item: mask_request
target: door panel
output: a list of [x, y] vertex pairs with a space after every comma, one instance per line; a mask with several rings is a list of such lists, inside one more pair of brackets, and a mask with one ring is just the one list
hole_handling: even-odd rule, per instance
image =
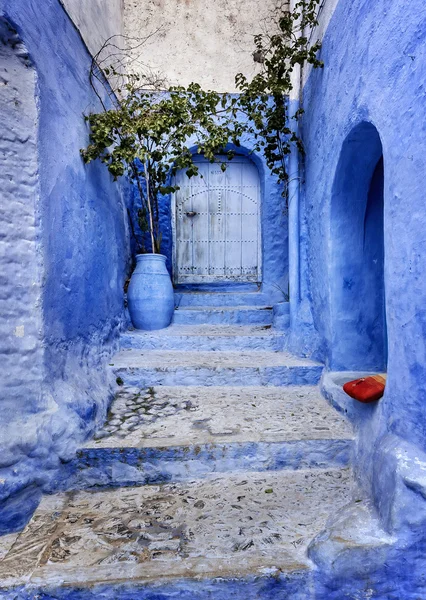
[[257, 169], [247, 158], [239, 157], [229, 162], [223, 156], [219, 159], [227, 163], [227, 169], [223, 173], [220, 164], [212, 164], [197, 156], [198, 176], [188, 179], [184, 171], [177, 174], [176, 183], [180, 188], [175, 194], [174, 228], [175, 234], [175, 283], [195, 283], [229, 281], [261, 281], [260, 264], [260, 187]]

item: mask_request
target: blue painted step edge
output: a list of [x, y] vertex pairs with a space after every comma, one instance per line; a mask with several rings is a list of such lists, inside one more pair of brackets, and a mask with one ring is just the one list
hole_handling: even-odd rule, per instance
[[243, 336], [233, 335], [179, 335], [177, 332], [169, 335], [142, 334], [139, 332], [130, 332], [122, 334], [120, 338], [120, 349], [163, 350], [177, 350], [226, 351], [233, 351], [237, 350], [244, 351], [254, 350], [273, 351], [281, 351], [285, 348], [286, 337], [279, 332], [267, 334], [272, 331], [271, 327], [265, 331], [265, 335], [247, 335]]
[[187, 307], [175, 310], [172, 323], [177, 324], [193, 325], [196, 324], [219, 324], [242, 325], [267, 325], [272, 324], [272, 307], [240, 307], [234, 308], [224, 307], [205, 307], [191, 308]]
[[245, 577], [218, 577], [210, 579], [180, 579], [172, 580], [166, 579], [161, 582], [153, 582], [149, 583], [135, 582], [123, 584], [101, 584], [90, 586], [82, 585], [45, 588], [33, 585], [0, 590], [0, 598], [6, 600], [209, 600], [288, 600], [313, 600], [313, 575], [311, 570], [299, 568], [294, 570], [281, 572], [277, 569], [263, 575], [249, 575]]
[[114, 368], [114, 374], [119, 376], [125, 385], [140, 387], [147, 387], [159, 385], [172, 386], [262, 386], [315, 385], [319, 382], [323, 369], [323, 365], [303, 366], [243, 367], [203, 367], [191, 366], [185, 367], [181, 366], [165, 365], [164, 367], [154, 368], [131, 367], [127, 368]]
[[209, 292], [175, 293], [175, 305], [177, 308], [201, 306], [205, 307], [226, 306], [232, 307], [245, 306], [268, 306], [272, 304], [268, 296], [259, 292], [229, 293], [225, 292], [221, 293], [216, 292], [214, 293]]
[[339, 468], [348, 466], [351, 462], [353, 439], [326, 439], [324, 440], [299, 440], [288, 442], [255, 442], [204, 444], [200, 445], [152, 448], [95, 448], [81, 449], [73, 460], [65, 465], [60, 477], [53, 484], [49, 492], [105, 487], [123, 487], [165, 483], [204, 477], [210, 473], [261, 471], [273, 471], [285, 469]]

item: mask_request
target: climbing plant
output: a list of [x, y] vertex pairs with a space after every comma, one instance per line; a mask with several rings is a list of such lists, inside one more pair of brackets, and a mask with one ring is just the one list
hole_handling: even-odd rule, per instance
[[277, 13], [275, 24], [276, 32], [256, 35], [254, 39], [255, 47], [254, 60], [261, 64], [261, 71], [250, 80], [240, 72], [236, 77], [235, 82], [240, 95], [233, 99], [233, 105], [247, 118], [247, 129], [255, 139], [255, 150], [263, 151], [269, 168], [283, 187], [282, 195], [286, 198], [289, 179], [287, 168], [287, 157], [295, 143], [300, 153], [304, 151], [302, 141], [297, 132], [294, 121], [298, 121], [303, 113], [302, 107], [290, 119], [288, 97], [293, 87], [292, 74], [297, 65], [303, 66], [307, 63], [316, 68], [323, 68], [323, 62], [316, 57], [322, 44], [318, 41], [310, 46], [308, 34], [318, 24], [317, 17], [320, 0], [299, 0], [292, 11], [286, 9], [287, 1]]
[[[178, 187], [173, 184], [172, 176], [180, 169], [184, 169], [188, 177], [197, 176], [198, 170], [193, 154], [188, 146], [189, 142], [197, 147], [197, 151], [213, 162], [230, 142], [238, 145], [238, 140], [244, 128], [222, 104], [224, 99], [216, 92], [204, 91], [195, 82], [186, 87], [171, 87], [165, 92], [156, 94], [139, 89], [139, 75], [128, 77], [121, 100], [112, 108], [87, 117], [90, 127], [90, 145], [81, 152], [86, 163], [99, 158], [115, 178], [127, 174], [136, 185], [140, 200], [138, 219], [141, 232], [138, 241], [138, 251], [160, 253], [162, 237], [159, 224], [159, 196], [177, 191]], [[228, 158], [232, 159], [234, 152], [227, 152]], [[226, 165], [222, 163], [223, 170]]]
[[[172, 178], [177, 170], [184, 169], [188, 177], [198, 175], [198, 169], [189, 145], [196, 146], [199, 152], [212, 162], [232, 144], [238, 148], [242, 134], [250, 134], [254, 140], [254, 150], [263, 151], [269, 168], [283, 186], [283, 195], [286, 199], [289, 178], [286, 159], [294, 143], [302, 153], [303, 145], [289, 117], [288, 96], [292, 88], [292, 73], [296, 65], [312, 64], [315, 69], [324, 65], [317, 57], [320, 42], [310, 45], [306, 32], [317, 24], [317, 11], [320, 0], [299, 0], [293, 11], [281, 10], [278, 15], [276, 32], [256, 35], [254, 59], [261, 64], [261, 71], [250, 80], [240, 72], [236, 77], [237, 95], [219, 94], [213, 91], [205, 91], [195, 82], [186, 87], [178, 86], [168, 87], [160, 76], [149, 72], [128, 75], [123, 68], [129, 65], [117, 49], [116, 36], [107, 41], [92, 63], [90, 80], [102, 104], [103, 111], [86, 116], [90, 129], [90, 145], [81, 151], [85, 163], [100, 159], [115, 178], [127, 174], [136, 186], [140, 201], [138, 221], [141, 234], [137, 238], [138, 251], [158, 253], [161, 249], [159, 198], [178, 189]], [[110, 46], [114, 49], [112, 55], [121, 59], [110, 64], [109, 57], [102, 57], [103, 51]], [[100, 93], [95, 85], [101, 81], [105, 93]], [[300, 119], [303, 110], [298, 110], [293, 119]], [[233, 159], [234, 151], [227, 151], [227, 159]], [[226, 163], [222, 163], [222, 169], [226, 170]]]

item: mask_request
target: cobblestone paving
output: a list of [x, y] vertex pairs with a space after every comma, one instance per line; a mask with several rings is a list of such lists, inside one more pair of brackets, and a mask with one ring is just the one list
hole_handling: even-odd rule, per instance
[[145, 444], [156, 445], [157, 441], [183, 444], [212, 442], [225, 437], [227, 441], [284, 441], [310, 439], [347, 439], [353, 436], [349, 423], [323, 399], [316, 387], [306, 386], [279, 388], [252, 387], [248, 388], [198, 387], [159, 387], [145, 389], [124, 388], [118, 392], [104, 427], [96, 433], [94, 442], [89, 443], [89, 447], [107, 447], [111, 445], [138, 446]]

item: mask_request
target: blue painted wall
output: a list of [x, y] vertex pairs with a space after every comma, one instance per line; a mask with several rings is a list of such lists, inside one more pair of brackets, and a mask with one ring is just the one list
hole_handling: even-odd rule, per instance
[[[358, 433], [355, 465], [361, 485], [374, 500], [384, 527], [398, 536], [399, 552], [372, 582], [372, 596], [366, 587], [360, 587], [366, 595], [357, 596], [353, 581], [339, 591], [338, 585], [329, 598], [422, 598], [425, 537], [424, 451], [426, 447], [426, 264], [424, 175], [426, 171], [426, 15], [424, 1], [340, 0], [325, 35], [321, 56], [326, 68], [311, 73], [304, 90], [303, 137], [306, 149], [305, 181], [301, 203], [301, 287], [312, 318], [309, 325], [314, 332], [307, 350], [327, 363], [330, 369], [381, 369], [387, 360], [388, 379], [385, 395], [376, 406], [356, 406], [348, 397], [342, 406], [353, 419]], [[382, 229], [380, 202], [372, 203], [372, 196], [381, 196], [380, 153], [383, 157], [384, 225]], [[379, 267], [368, 266], [371, 258], [376, 266], [382, 261], [382, 236], [384, 245], [384, 292]], [[384, 293], [386, 298], [386, 318], [381, 314]]]
[[[125, 205], [126, 189], [114, 183], [102, 164], [84, 166], [78, 151], [88, 143], [88, 132], [82, 113], [100, 109], [88, 83], [90, 57], [78, 33], [58, 0], [0, 0], [0, 16], [16, 30], [27, 50], [36, 75], [36, 102], [38, 113], [38, 130], [37, 151], [39, 188], [37, 204], [37, 248], [40, 266], [41, 304], [38, 308], [43, 320], [37, 343], [44, 346], [42, 377], [35, 397], [29, 397], [24, 386], [13, 411], [0, 410], [0, 423], [2, 454], [0, 461], [0, 533], [21, 526], [37, 499], [40, 490], [54, 474], [59, 465], [73, 456], [76, 445], [93, 430], [95, 421], [102, 421], [112, 391], [106, 368], [109, 356], [115, 347], [117, 335], [124, 321], [123, 306], [123, 285], [128, 264], [129, 246]], [[3, 406], [9, 399], [2, 396]]]

